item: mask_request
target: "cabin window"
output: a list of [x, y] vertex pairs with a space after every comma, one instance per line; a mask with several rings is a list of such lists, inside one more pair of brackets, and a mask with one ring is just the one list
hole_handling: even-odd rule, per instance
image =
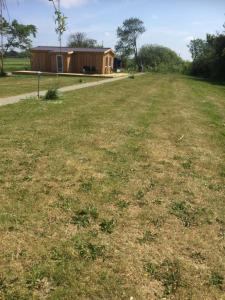
[[56, 56], [57, 68], [57, 72], [59, 73], [63, 73], [63, 56], [62, 55], [58, 55]]

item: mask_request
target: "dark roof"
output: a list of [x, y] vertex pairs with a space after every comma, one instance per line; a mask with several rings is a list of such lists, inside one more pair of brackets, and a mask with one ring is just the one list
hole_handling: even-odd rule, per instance
[[[104, 53], [110, 50], [114, 51], [110, 48], [78, 48], [62, 47], [61, 50], [62, 53], [77, 52], [93, 52]], [[40, 46], [33, 48], [31, 50], [37, 51], [41, 51], [58, 52], [56, 53], [60, 52], [60, 47], [48, 46]]]

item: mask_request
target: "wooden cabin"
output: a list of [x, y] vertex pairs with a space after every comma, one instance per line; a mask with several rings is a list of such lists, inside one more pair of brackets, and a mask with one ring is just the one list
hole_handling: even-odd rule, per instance
[[54, 47], [40, 46], [35, 48], [31, 49], [31, 70], [36, 71], [48, 72], [59, 73], [78, 73], [101, 74], [110, 74], [113, 72], [113, 68], [115, 55], [114, 51], [110, 48], [76, 48], [62, 47], [61, 49], [58, 47]]

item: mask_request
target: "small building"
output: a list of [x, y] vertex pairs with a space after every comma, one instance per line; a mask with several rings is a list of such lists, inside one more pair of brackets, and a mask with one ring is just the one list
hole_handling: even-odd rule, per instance
[[110, 48], [82, 48], [56, 47], [40, 46], [31, 49], [31, 70], [36, 71], [48, 72], [59, 73], [78, 73], [101, 74], [110, 74], [113, 72], [113, 68], [115, 55], [114, 51]]

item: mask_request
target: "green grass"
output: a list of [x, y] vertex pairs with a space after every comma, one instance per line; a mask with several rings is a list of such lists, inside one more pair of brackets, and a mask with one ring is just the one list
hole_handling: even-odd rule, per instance
[[[37, 76], [33, 75], [15, 75], [11, 77], [0, 77], [0, 98], [17, 95], [37, 91], [38, 81]], [[54, 76], [41, 76], [40, 83], [40, 90], [46, 90], [52, 88], [58, 88], [71, 85], [77, 84], [81, 84], [81, 78], [74, 77], [58, 76], [60, 77]], [[99, 78], [88, 78], [82, 77], [83, 83], [102, 80]]]
[[29, 58], [5, 58], [4, 61], [4, 68], [5, 72], [9, 72], [23, 70], [29, 70], [30, 68], [30, 62]]
[[0, 299], [133, 299], [213, 299], [224, 299], [225, 262], [224, 258], [225, 236], [225, 184], [224, 180], [225, 142], [225, 87], [183, 76], [151, 74], [87, 89], [66, 93], [57, 101], [26, 101], [0, 108]]

